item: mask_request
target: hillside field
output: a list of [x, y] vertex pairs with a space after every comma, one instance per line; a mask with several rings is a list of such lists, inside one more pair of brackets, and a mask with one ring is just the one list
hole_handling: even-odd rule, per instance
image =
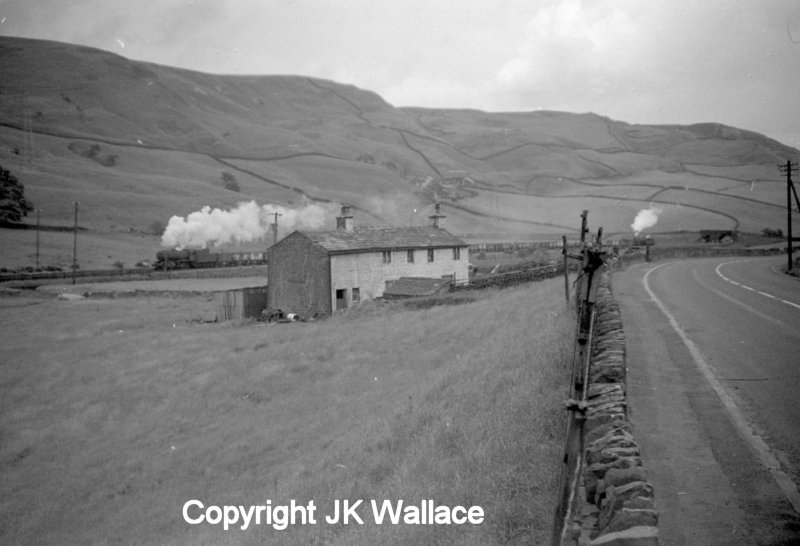
[[[422, 225], [440, 202], [448, 230], [468, 240], [548, 240], [577, 235], [582, 210], [591, 210], [591, 228], [603, 227], [608, 236], [629, 237], [636, 213], [653, 205], [664, 210], [653, 232], [719, 229], [754, 232], [785, 227], [785, 184], [776, 166], [800, 155], [800, 151], [760, 134], [707, 121], [690, 125], [636, 125], [590, 113], [538, 111], [512, 112], [394, 107], [373, 92], [335, 82], [300, 76], [229, 76], [202, 73], [134, 61], [106, 51], [54, 42], [0, 36], [0, 164], [21, 180], [44, 225], [72, 226], [75, 201], [80, 204], [79, 223], [90, 241], [103, 245], [102, 253], [85, 253], [81, 268], [100, 268], [152, 258], [160, 248], [159, 232], [174, 215], [183, 218], [205, 206], [227, 211], [246, 201], [296, 210], [308, 204], [353, 204], [357, 225]], [[4, 251], [0, 267], [33, 266], [29, 243], [16, 233], [2, 235]], [[261, 250], [272, 242], [266, 219], [262, 235], [242, 250]], [[48, 254], [44, 265], [56, 265], [72, 246], [60, 246]], [[293, 231], [284, 214], [281, 237]], [[323, 227], [336, 227], [332, 213]], [[134, 242], [132, 236], [153, 235]]]
[[[549, 543], [564, 429], [562, 401], [566, 395], [574, 323], [563, 302], [563, 281], [556, 279], [512, 289], [473, 294], [473, 302], [428, 308], [368, 305], [323, 321], [291, 324], [207, 323], [214, 306], [211, 295], [151, 296], [64, 301], [36, 293], [0, 297], [0, 336], [6, 355], [0, 362], [0, 472], [6, 493], [0, 501], [0, 542], [10, 544], [111, 542], [221, 544], [544, 544]], [[327, 513], [335, 499], [419, 502], [424, 498], [451, 506], [482, 506], [486, 520], [481, 525], [376, 525], [368, 518], [363, 525], [298, 525], [279, 532], [266, 524], [245, 530], [184, 523], [181, 513], [184, 503], [195, 498], [208, 505], [314, 502]]]

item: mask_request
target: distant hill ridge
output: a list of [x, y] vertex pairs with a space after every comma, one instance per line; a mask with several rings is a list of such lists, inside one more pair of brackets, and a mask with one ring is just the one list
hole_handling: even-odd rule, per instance
[[136, 61], [97, 49], [48, 41], [0, 37], [0, 164], [19, 173], [33, 202], [55, 221], [68, 218], [71, 201], [82, 202], [82, 220], [94, 231], [140, 230], [207, 205], [227, 209], [246, 199], [292, 207], [307, 201], [347, 202], [356, 206], [359, 221], [370, 224], [423, 225], [434, 201], [442, 202], [450, 230], [469, 237], [518, 239], [549, 237], [577, 229], [579, 211], [590, 208], [594, 225], [603, 225], [607, 233], [627, 233], [637, 211], [652, 205], [661, 208], [660, 230], [737, 229], [755, 231], [776, 226], [783, 195], [776, 165], [799, 152], [761, 134], [715, 123], [687, 125], [633, 125], [598, 115], [544, 111], [491, 113], [461, 109], [395, 108], [373, 92], [326, 80], [300, 76], [236, 76], [207, 74]]

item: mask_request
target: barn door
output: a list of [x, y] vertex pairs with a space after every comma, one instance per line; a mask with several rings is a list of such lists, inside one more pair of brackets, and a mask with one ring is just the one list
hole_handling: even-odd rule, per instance
[[347, 300], [346, 289], [336, 289], [336, 311], [348, 308], [347, 307]]

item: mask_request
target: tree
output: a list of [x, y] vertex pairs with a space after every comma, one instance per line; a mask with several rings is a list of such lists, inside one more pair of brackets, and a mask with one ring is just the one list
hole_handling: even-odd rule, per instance
[[24, 186], [18, 179], [7, 170], [0, 166], [0, 223], [19, 222], [33, 210], [32, 204], [24, 198]]
[[227, 190], [236, 192], [240, 192], [241, 190], [239, 185], [234, 176], [230, 173], [226, 171], [222, 171], [222, 178], [224, 186]]
[[767, 237], [772, 237], [781, 238], [783, 237], [783, 233], [781, 229], [780, 228], [776, 229], [766, 228], [762, 230], [762, 234], [766, 236]]
[[165, 227], [162, 222], [156, 220], [151, 223], [149, 228], [151, 234], [160, 236], [165, 232]]

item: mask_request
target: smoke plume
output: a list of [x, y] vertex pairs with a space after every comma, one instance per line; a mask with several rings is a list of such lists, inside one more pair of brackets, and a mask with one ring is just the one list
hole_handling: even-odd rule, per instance
[[203, 248], [231, 243], [244, 243], [263, 240], [272, 235], [275, 218], [274, 214], [278, 213], [278, 234], [284, 236], [297, 229], [321, 229], [329, 222], [332, 228], [336, 224], [329, 220], [339, 211], [339, 204], [326, 204], [308, 203], [298, 208], [288, 208], [277, 205], [268, 204], [260, 206], [254, 201], [240, 203], [234, 210], [224, 210], [207, 206], [184, 217], [174, 216], [170, 219], [162, 236], [161, 246], [171, 248]]
[[631, 227], [633, 230], [635, 236], [645, 229], [653, 226], [657, 223], [659, 215], [663, 212], [662, 208], [651, 205], [648, 209], [643, 209], [638, 212]]

